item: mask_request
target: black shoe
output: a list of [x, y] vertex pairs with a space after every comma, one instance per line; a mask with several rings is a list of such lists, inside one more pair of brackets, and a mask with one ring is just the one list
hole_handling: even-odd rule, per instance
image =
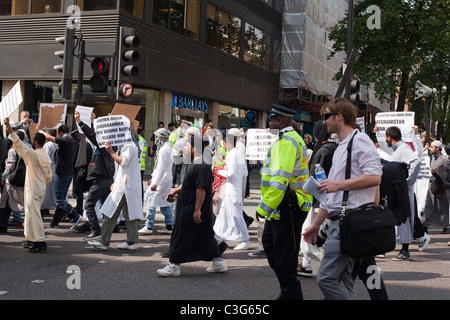
[[81, 225], [77, 225], [74, 229], [79, 232], [89, 232], [91, 230], [90, 227], [90, 226], [89, 222], [86, 222]]
[[101, 233], [97, 233], [91, 232], [90, 234], [84, 237], [83, 238], [84, 241], [93, 241], [97, 240], [101, 237]]
[[47, 251], [47, 246], [45, 242], [35, 242], [32, 248], [30, 248], [29, 252], [34, 253], [46, 253]]
[[442, 232], [440, 233], [443, 234], [450, 234], [450, 228], [444, 228]]
[[34, 243], [30, 241], [26, 241], [22, 244], [23, 248], [27, 249], [31, 249], [34, 245]]

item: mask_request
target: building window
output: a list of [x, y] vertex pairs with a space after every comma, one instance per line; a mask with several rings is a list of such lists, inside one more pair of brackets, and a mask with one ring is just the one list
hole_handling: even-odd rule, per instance
[[179, 34], [183, 34], [184, 26], [184, 12], [185, 14], [184, 7], [184, 0], [171, 0], [170, 15], [169, 20], [170, 24], [170, 28], [169, 29]]
[[117, 7], [117, 1], [105, 0], [77, 0], [77, 4], [80, 8], [81, 11], [86, 11], [105, 10], [115, 10]]
[[28, 14], [28, 0], [0, 0], [0, 16], [10, 15], [12, 16], [19, 15]]
[[208, 3], [207, 12], [206, 35], [206, 44], [207, 44], [224, 52], [239, 57], [240, 51], [240, 42], [241, 20], [238, 18], [210, 3]]
[[244, 60], [252, 63], [269, 71], [270, 65], [270, 36], [250, 24], [246, 24], [245, 31], [245, 43]]
[[215, 48], [217, 48], [217, 39], [218, 17], [218, 7], [208, 2], [207, 6], [206, 27], [206, 44], [207, 44]]
[[187, 0], [187, 8], [186, 13], [187, 11], [186, 24], [186, 36], [195, 40], [199, 40], [200, 19], [201, 9], [201, 0]]
[[120, 10], [131, 14], [139, 18], [143, 19], [144, 17], [144, 9], [145, 5], [144, 4], [144, 0], [121, 0], [120, 3]]
[[44, 14], [51, 13], [61, 13], [61, 0], [32, 0], [31, 3], [31, 13], [34, 14], [39, 14], [46, 13]]
[[273, 64], [272, 71], [278, 73], [280, 72], [281, 66], [281, 44], [279, 40], [274, 39], [273, 58]]

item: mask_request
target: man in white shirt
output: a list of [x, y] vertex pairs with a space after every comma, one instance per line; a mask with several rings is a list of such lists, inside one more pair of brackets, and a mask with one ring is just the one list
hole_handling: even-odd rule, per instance
[[[328, 192], [328, 200], [325, 204], [320, 206], [319, 210], [312, 224], [302, 234], [307, 242], [311, 243], [315, 242], [322, 222], [328, 217], [331, 221], [328, 231], [327, 245], [318, 271], [317, 282], [326, 299], [347, 300], [353, 298], [353, 280], [351, 275], [353, 262], [351, 257], [342, 253], [340, 246], [339, 221], [337, 218], [340, 211], [344, 191], [349, 190], [348, 208], [354, 208], [375, 200], [377, 189], [381, 182], [382, 168], [380, 157], [374, 145], [367, 134], [361, 133], [356, 129], [356, 109], [349, 101], [343, 98], [337, 98], [323, 105], [321, 112], [325, 124], [329, 133], [337, 133], [339, 144], [334, 154], [333, 160], [328, 179], [319, 184], [318, 192]], [[352, 158], [350, 179], [345, 179], [347, 155], [347, 145], [353, 136]]]

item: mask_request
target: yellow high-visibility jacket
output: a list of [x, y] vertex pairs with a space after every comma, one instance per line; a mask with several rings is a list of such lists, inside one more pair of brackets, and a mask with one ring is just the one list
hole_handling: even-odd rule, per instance
[[181, 156], [181, 153], [172, 147], [174, 146], [174, 145], [180, 138], [181, 129], [179, 128], [178, 128], [171, 132], [171, 133], [169, 137], [169, 142], [172, 148], [172, 152], [173, 156]]
[[299, 208], [306, 213], [311, 209], [313, 198], [303, 190], [303, 187], [309, 177], [308, 161], [306, 147], [305, 143], [299, 134], [294, 130], [284, 132], [281, 138], [275, 141], [269, 149], [263, 166], [261, 169], [261, 201], [256, 211], [262, 216], [266, 216], [268, 220], [279, 220], [279, 212], [278, 207], [282, 201], [287, 187], [295, 191], [297, 197]]

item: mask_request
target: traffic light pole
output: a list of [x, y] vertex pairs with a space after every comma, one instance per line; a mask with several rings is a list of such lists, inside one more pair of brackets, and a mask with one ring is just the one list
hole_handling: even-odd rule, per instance
[[82, 35], [80, 35], [80, 41], [79, 62], [78, 74], [77, 91], [77, 105], [81, 105], [82, 98], [83, 92], [83, 79], [84, 65], [84, 61], [86, 57], [85, 50], [85, 42], [86, 41], [82, 40]]

